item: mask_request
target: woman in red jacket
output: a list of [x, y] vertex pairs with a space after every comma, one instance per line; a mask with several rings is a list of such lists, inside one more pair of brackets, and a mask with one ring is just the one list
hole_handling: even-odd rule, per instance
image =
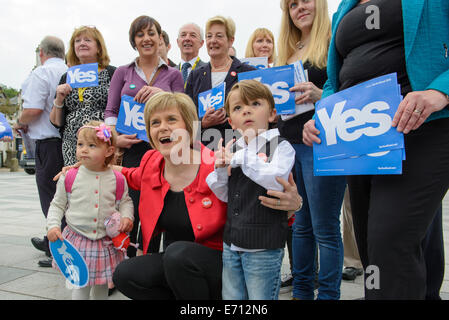
[[[185, 94], [164, 92], [157, 94], [149, 100], [145, 108], [144, 115], [149, 141], [153, 148], [145, 154], [138, 168], [119, 168], [125, 176], [130, 187], [141, 191], [139, 210], [142, 231], [144, 255], [124, 261], [116, 269], [113, 279], [116, 286], [122, 293], [133, 299], [221, 299], [222, 241], [222, 236], [226, 218], [226, 204], [220, 201], [209, 188], [205, 180], [208, 174], [214, 170], [214, 156], [213, 152], [194, 140], [198, 121], [196, 108], [191, 99]], [[293, 210], [300, 206], [301, 201], [291, 178], [290, 184], [284, 181], [285, 192], [273, 194], [281, 200], [273, 199], [264, 198], [262, 203], [268, 206], [277, 205], [277, 209]], [[164, 231], [164, 253], [146, 254], [150, 239]]]

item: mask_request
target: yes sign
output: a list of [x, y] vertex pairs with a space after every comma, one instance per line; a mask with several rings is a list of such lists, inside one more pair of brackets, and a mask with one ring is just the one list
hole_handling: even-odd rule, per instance
[[88, 284], [89, 276], [89, 272], [85, 261], [83, 258], [73, 245], [67, 240], [62, 241], [58, 239], [57, 241], [53, 242], [49, 242], [50, 250], [55, 261], [61, 272], [64, 276], [73, 286], [78, 287], [84, 287]]
[[148, 140], [144, 118], [144, 109], [145, 105], [135, 102], [131, 96], [124, 95], [122, 97], [121, 104], [116, 126], [116, 131], [125, 134], [137, 134], [137, 138], [148, 142]]
[[268, 66], [268, 57], [252, 57], [248, 58], [243, 58], [239, 60], [244, 64], [248, 64], [258, 69], [266, 69]]
[[68, 69], [67, 74], [67, 82], [72, 88], [76, 88], [93, 87], [99, 85], [98, 80], [98, 63], [94, 63], [90, 64], [84, 64], [75, 66]]
[[262, 83], [268, 87], [272, 93], [275, 101], [275, 105], [277, 113], [282, 115], [289, 114], [293, 114], [295, 111], [295, 94], [289, 91], [290, 88], [294, 86], [294, 67], [292, 65], [278, 67], [258, 70], [241, 73], [238, 74], [239, 81], [253, 79], [251, 80], [256, 80]]
[[394, 150], [373, 154], [369, 154], [342, 159], [334, 160], [330, 160], [314, 161], [314, 175], [317, 176], [365, 175], [390, 174], [402, 174], [402, 161], [405, 158], [404, 149], [396, 149]]
[[0, 114], [0, 138], [2, 138], [6, 136], [9, 136], [12, 140], [13, 138], [12, 129], [4, 115], [1, 112]]
[[206, 112], [208, 108], [212, 107], [216, 110], [220, 108], [224, 107], [225, 99], [225, 94], [226, 84], [224, 81], [222, 84], [209, 90], [199, 94], [198, 99], [198, 114], [201, 119]]
[[377, 152], [404, 148], [404, 136], [391, 126], [392, 120], [401, 100], [398, 90], [396, 74], [389, 74], [352, 87], [320, 100], [316, 105], [316, 126], [320, 133], [321, 144], [314, 144], [314, 153], [316, 160], [335, 159], [340, 159]]

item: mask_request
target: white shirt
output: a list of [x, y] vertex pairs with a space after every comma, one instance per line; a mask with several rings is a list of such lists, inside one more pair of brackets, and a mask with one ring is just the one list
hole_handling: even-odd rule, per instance
[[[192, 60], [186, 62], [191, 63], [190, 64], [190, 67], [186, 70], [188, 70], [187, 77], [189, 76], [191, 71], [192, 71], [193, 66], [195, 65], [196, 61], [199, 57], [196, 57], [192, 59]], [[182, 67], [186, 61], [185, 61], [181, 59], [180, 66], [181, 67], [180, 69], [181, 73]]]
[[39, 118], [28, 125], [28, 134], [31, 139], [43, 139], [56, 137], [60, 137], [59, 131], [51, 124], [49, 119], [56, 93], [56, 89], [62, 76], [68, 69], [63, 59], [57, 58], [49, 58], [45, 63], [34, 70], [25, 81], [22, 85], [22, 89], [23, 109], [39, 109], [44, 111]]
[[[258, 155], [262, 148], [267, 142], [280, 135], [278, 129], [272, 129], [261, 133], [247, 144], [242, 136], [236, 143], [241, 149], [234, 153], [230, 164], [232, 168], [241, 167], [243, 173], [253, 181], [268, 190], [283, 191], [283, 186], [276, 181], [276, 177], [280, 177], [287, 180], [295, 162], [295, 151], [289, 142], [284, 140], [277, 146], [270, 162], [266, 162]], [[228, 180], [227, 167], [223, 168], [217, 168], [207, 176], [206, 182], [218, 198], [224, 202], [228, 202]]]
[[211, 74], [211, 78], [212, 88], [214, 88], [218, 86], [225, 81], [225, 80], [227, 76], [228, 72], [212, 72]]
[[[267, 142], [280, 135], [278, 129], [272, 129], [261, 133], [247, 144], [242, 136], [236, 143], [241, 149], [234, 153], [230, 164], [232, 168], [241, 167], [243, 174], [256, 183], [268, 190], [283, 191], [283, 187], [276, 181], [276, 177], [280, 177], [287, 180], [295, 162], [295, 151], [289, 142], [284, 140], [277, 146], [270, 162], [264, 160], [259, 155], [262, 148]], [[210, 188], [218, 198], [224, 202], [228, 202], [228, 180], [229, 178], [226, 167], [222, 168], [217, 168], [207, 176], [206, 181]], [[265, 250], [263, 249], [249, 249], [238, 247], [231, 243], [230, 249], [234, 251], [257, 252]]]
[[150, 78], [147, 82], [146, 76], [142, 68], [139, 67], [138, 62], [138, 58], [136, 58], [134, 62], [135, 62], [135, 66], [134, 67], [135, 71], [139, 77], [143, 80], [148, 84], [151, 83], [151, 82], [155, 75], [158, 69], [163, 65], [167, 65], [165, 61], [161, 58], [159, 60], [157, 68], [155, 68], [150, 76]]

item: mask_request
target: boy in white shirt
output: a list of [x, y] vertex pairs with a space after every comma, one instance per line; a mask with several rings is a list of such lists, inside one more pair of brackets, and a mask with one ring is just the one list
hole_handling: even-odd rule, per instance
[[[267, 190], [283, 191], [283, 187], [276, 181], [276, 177], [288, 178], [294, 164], [295, 152], [292, 146], [285, 140], [280, 138], [278, 129], [269, 129], [269, 124], [274, 121], [276, 114], [274, 99], [270, 91], [266, 86], [255, 80], [245, 80], [234, 85], [227, 98], [225, 106], [231, 127], [243, 135], [235, 144], [231, 141], [223, 148], [221, 141], [216, 156], [215, 169], [206, 179], [209, 186], [219, 199], [228, 203], [227, 216], [223, 239], [223, 258], [222, 297], [226, 300], [278, 300], [280, 284], [280, 273], [287, 235], [288, 221], [287, 212], [268, 208], [261, 205], [258, 197], [266, 195]], [[235, 148], [239, 151], [232, 152]]]

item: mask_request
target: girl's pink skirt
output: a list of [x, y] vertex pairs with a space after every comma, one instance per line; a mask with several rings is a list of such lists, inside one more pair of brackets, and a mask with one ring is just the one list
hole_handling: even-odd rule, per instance
[[[91, 240], [77, 233], [67, 226], [62, 233], [63, 237], [72, 243], [74, 247], [78, 250], [81, 256], [85, 259], [89, 272], [89, 279], [88, 286], [99, 285], [103, 285], [108, 284], [110, 288], [113, 285], [112, 276], [117, 265], [122, 261], [123, 261], [125, 256], [123, 252], [116, 250], [113, 245], [108, 243], [112, 240], [107, 236], [98, 240]], [[53, 262], [53, 267], [59, 269], [54, 260]]]

